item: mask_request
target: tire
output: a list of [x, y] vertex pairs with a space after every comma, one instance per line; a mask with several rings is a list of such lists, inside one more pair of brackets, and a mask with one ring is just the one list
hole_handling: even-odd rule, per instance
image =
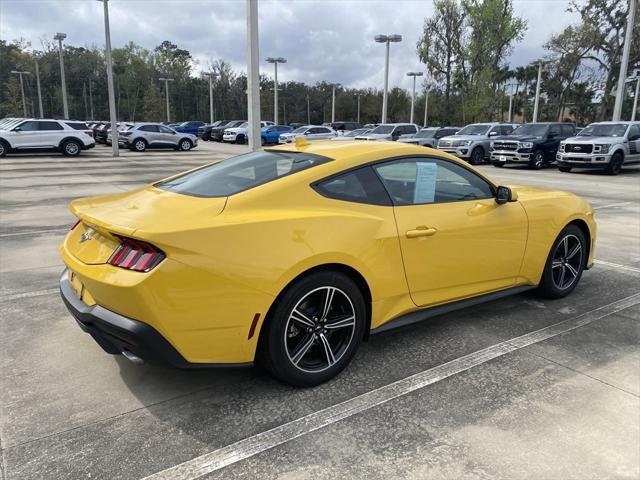
[[211, 140], [211, 136], [210, 132], [204, 132], [202, 138], [203, 141], [209, 141]]
[[563, 167], [559, 166], [558, 169], [561, 172], [569, 173], [572, 169], [572, 167]]
[[140, 139], [137, 139], [132, 143], [131, 150], [139, 152], [143, 152], [146, 150], [147, 146], [147, 142], [143, 139], [139, 138]]
[[494, 167], [503, 168], [505, 164], [501, 162], [492, 162], [492, 164]]
[[538, 289], [538, 293], [543, 297], [553, 299], [563, 298], [574, 290], [582, 275], [586, 261], [587, 249], [587, 244], [582, 230], [575, 225], [569, 224], [562, 230], [554, 242], [547, 259]]
[[480, 164], [484, 163], [484, 159], [485, 155], [484, 150], [482, 147], [478, 146], [473, 149], [469, 158], [469, 163], [473, 165], [480, 165]]
[[261, 137], [261, 145], [264, 146], [267, 144], [265, 137]]
[[4, 157], [8, 153], [9, 149], [8, 145], [3, 141], [0, 141], [0, 157]]
[[605, 171], [609, 175], [613, 176], [617, 175], [621, 172], [624, 160], [624, 158], [620, 151], [618, 151], [613, 154], [607, 167]]
[[246, 143], [246, 138], [244, 135], [240, 134], [241, 135], [237, 135], [235, 140], [233, 143], [242, 145]]
[[343, 273], [327, 271], [314, 273], [302, 278], [288, 288], [269, 315], [260, 339], [259, 356], [266, 369], [275, 377], [283, 382], [296, 387], [309, 387], [318, 385], [334, 377], [348, 365], [358, 348], [363, 337], [366, 324], [366, 310], [363, 296], [356, 284]]
[[180, 140], [179, 144], [178, 145], [178, 150], [183, 151], [190, 151], [193, 146], [193, 145], [190, 140], [185, 138], [185, 139]]
[[67, 140], [61, 144], [61, 148], [63, 155], [72, 157], [79, 155], [82, 149], [81, 145], [78, 141], [74, 140]]
[[532, 169], [538, 170], [542, 168], [545, 164], [545, 161], [544, 152], [540, 150], [535, 150], [537, 151], [533, 152], [532, 157], [529, 162], [529, 167]]

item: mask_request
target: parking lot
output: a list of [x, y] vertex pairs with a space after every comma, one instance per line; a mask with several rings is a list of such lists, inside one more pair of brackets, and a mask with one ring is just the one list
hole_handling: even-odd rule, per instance
[[89, 335], [82, 333], [58, 296], [57, 281], [63, 267], [57, 248], [74, 220], [66, 207], [73, 198], [123, 191], [202, 164], [248, 150], [243, 146], [203, 142], [193, 151], [124, 152], [118, 160], [110, 157], [111, 148], [100, 145], [74, 159], [56, 155], [11, 155], [0, 161], [0, 284], [1, 326], [0, 445], [2, 449], [2, 479], [153, 478], [280, 478], [561, 479], [639, 478], [640, 466], [640, 167], [626, 168], [615, 178], [592, 172], [561, 173], [554, 168], [535, 171], [524, 168], [479, 167], [505, 184], [527, 184], [571, 191], [587, 198], [597, 210], [598, 233], [596, 263], [571, 296], [551, 302], [526, 293], [448, 314], [411, 327], [370, 337], [347, 369], [335, 379], [314, 389], [295, 389], [276, 382], [260, 368], [182, 371], [129, 363], [125, 358], [106, 355]]

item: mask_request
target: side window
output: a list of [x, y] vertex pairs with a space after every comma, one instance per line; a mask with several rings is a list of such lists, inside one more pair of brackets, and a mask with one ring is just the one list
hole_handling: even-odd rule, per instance
[[403, 133], [410, 134], [416, 134], [417, 132], [416, 127], [412, 125], [408, 125], [406, 126], [405, 127], [405, 132]]
[[628, 139], [631, 140], [636, 140], [640, 139], [640, 126], [636, 124], [634, 124], [629, 128]]
[[435, 136], [436, 139], [443, 138], [443, 137], [448, 135], [448, 130], [444, 129], [438, 129], [440, 130], [436, 131]]
[[60, 130], [64, 130], [64, 128], [58, 122], [52, 121], [40, 121], [39, 124], [39, 130], [49, 131]]
[[311, 128], [307, 130], [306, 133], [311, 134], [315, 134], [320, 133], [321, 129], [319, 128]]
[[490, 129], [489, 134], [500, 135], [502, 130], [500, 126], [494, 126], [494, 127]]
[[317, 191], [324, 196], [340, 200], [378, 205], [391, 205], [391, 201], [385, 189], [380, 180], [371, 167], [364, 167], [331, 178], [317, 183], [312, 187]]
[[289, 129], [288, 127], [284, 126], [279, 126], [274, 128], [276, 129], [274, 130], [283, 132], [285, 131], [288, 131]]
[[76, 130], [86, 130], [90, 128], [86, 124], [78, 122], [66, 122], [67, 125]]
[[158, 126], [154, 125], [145, 125], [140, 127], [139, 126], [139, 130], [147, 132], [158, 132]]
[[560, 137], [560, 127], [557, 125], [552, 125], [549, 129], [549, 134], [548, 132], [549, 137], [554, 136], [558, 137], [559, 135]]
[[159, 132], [161, 133], [165, 133], [172, 134], [173, 132], [172, 130], [164, 126], [160, 125], [158, 126], [157, 127]]
[[510, 134], [513, 130], [514, 129], [513, 126], [509, 125], [502, 125], [500, 129], [500, 135], [506, 135]]
[[21, 132], [22, 131], [35, 131], [39, 130], [39, 122], [35, 121], [27, 121], [17, 126], [16, 128], [19, 127]]
[[442, 160], [427, 158], [405, 159], [379, 164], [375, 168], [395, 205], [409, 205], [441, 203], [490, 198], [494, 196], [491, 186], [483, 179], [476, 174], [457, 164]]

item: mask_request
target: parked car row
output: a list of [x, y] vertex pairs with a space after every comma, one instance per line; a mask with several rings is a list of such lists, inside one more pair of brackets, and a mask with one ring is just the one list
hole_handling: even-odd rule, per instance
[[40, 151], [57, 151], [66, 156], [78, 156], [82, 151], [95, 147], [95, 141], [93, 132], [85, 122], [70, 120], [24, 118], [5, 118], [0, 121], [0, 158], [9, 153], [18, 153]]

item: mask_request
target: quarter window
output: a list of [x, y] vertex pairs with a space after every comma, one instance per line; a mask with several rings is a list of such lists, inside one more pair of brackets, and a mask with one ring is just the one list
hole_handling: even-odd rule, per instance
[[442, 203], [491, 198], [494, 196], [490, 184], [476, 174], [461, 166], [448, 161], [429, 158], [420, 158], [418, 159], [403, 159], [376, 165], [376, 170], [393, 201], [397, 205], [408, 205]]
[[379, 178], [371, 167], [364, 167], [341, 174], [315, 184], [313, 188], [324, 196], [335, 199], [363, 203], [378, 205], [391, 205], [391, 201], [386, 191]]

